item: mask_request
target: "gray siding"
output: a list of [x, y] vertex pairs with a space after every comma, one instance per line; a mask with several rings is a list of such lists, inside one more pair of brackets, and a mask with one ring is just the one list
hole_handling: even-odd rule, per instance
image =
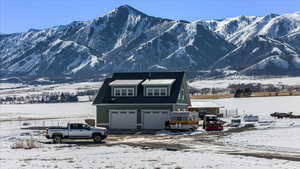
[[[190, 107], [191, 103], [189, 96], [189, 92], [188, 87], [186, 82], [185, 77], [184, 78], [181, 85], [180, 93], [178, 97], [177, 103], [188, 104]], [[181, 94], [182, 89], [184, 92], [184, 98], [182, 99], [179, 97]]]
[[188, 109], [188, 105], [184, 104], [177, 104], [172, 107], [174, 107], [174, 111], [183, 111]]
[[106, 108], [103, 106], [101, 106], [97, 105], [97, 106], [96, 110], [97, 108], [96, 122], [99, 123], [109, 123], [109, 115]]

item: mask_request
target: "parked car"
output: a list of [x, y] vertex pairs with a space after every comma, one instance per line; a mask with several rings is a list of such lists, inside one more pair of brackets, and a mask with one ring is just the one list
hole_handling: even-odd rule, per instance
[[273, 116], [271, 117], [281, 118], [279, 119], [284, 118], [300, 118], [300, 115], [294, 115], [293, 112], [284, 113], [282, 112], [275, 112], [269, 115]]
[[235, 118], [232, 118], [230, 123], [229, 126], [232, 127], [239, 127], [241, 124], [242, 123], [242, 119], [238, 117], [233, 117]]
[[251, 115], [245, 115], [243, 118], [244, 121], [247, 122], [259, 122], [259, 116], [250, 114]]
[[107, 137], [107, 129], [103, 128], [98, 128], [92, 127], [86, 124], [78, 123], [69, 123], [66, 128], [62, 127], [56, 127], [47, 129], [45, 135], [47, 139], [53, 139], [53, 142], [56, 143], [61, 143], [63, 139], [93, 139], [95, 143], [96, 142], [100, 142]]
[[203, 125], [203, 129], [205, 129], [207, 131], [222, 131], [223, 129], [223, 127], [224, 121], [222, 121], [215, 115], [205, 115], [204, 118]]

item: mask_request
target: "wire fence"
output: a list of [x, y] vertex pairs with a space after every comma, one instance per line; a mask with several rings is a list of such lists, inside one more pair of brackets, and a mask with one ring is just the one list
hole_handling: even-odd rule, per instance
[[2, 128], [6, 126], [14, 126], [18, 128], [22, 128], [39, 127], [48, 127], [55, 126], [62, 127], [66, 127], [68, 123], [84, 123], [84, 119], [47, 119], [43, 120], [22, 120], [12, 121], [8, 121], [4, 123], [0, 123], [0, 128]]
[[222, 109], [221, 108], [220, 113], [223, 114], [223, 118], [231, 118], [237, 116], [238, 116], [242, 113], [237, 109]]

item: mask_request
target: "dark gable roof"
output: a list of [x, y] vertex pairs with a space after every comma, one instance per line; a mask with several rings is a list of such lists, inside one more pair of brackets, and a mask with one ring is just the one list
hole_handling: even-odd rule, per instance
[[[132, 73], [114, 73], [111, 78], [106, 78], [96, 97], [94, 100], [93, 104], [134, 104], [138, 103], [143, 104], [143, 103], [148, 104], [153, 104], [158, 103], [156, 104], [167, 103], [176, 103], [177, 101], [178, 96], [180, 92], [180, 88], [185, 74], [184, 72], [136, 72]], [[117, 97], [111, 96], [111, 87], [108, 85], [113, 81], [118, 79], [144, 79], [142, 80], [149, 79], [176, 79], [171, 88], [170, 96], [143, 96], [143, 87], [141, 84], [137, 86], [138, 94], [138, 96], [128, 97]]]

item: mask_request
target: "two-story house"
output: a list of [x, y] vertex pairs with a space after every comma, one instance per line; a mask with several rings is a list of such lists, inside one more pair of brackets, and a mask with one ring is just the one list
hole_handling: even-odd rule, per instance
[[110, 129], [163, 129], [166, 121], [170, 120], [170, 113], [173, 111], [181, 111], [186, 110], [191, 105], [185, 74], [184, 72], [142, 72], [138, 73], [114, 73], [111, 78], [106, 78], [93, 103], [96, 107], [97, 111], [96, 118], [96, 126], [106, 127]]

